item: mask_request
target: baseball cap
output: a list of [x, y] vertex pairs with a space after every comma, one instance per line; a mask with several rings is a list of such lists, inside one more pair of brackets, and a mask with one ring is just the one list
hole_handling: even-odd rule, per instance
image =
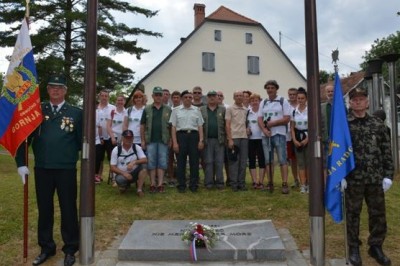
[[217, 93], [215, 90], [212, 90], [208, 92], [207, 95], [207, 96], [211, 96], [215, 95], [216, 97]]
[[151, 93], [156, 94], [163, 94], [163, 89], [161, 87], [157, 86], [153, 88], [153, 92]]
[[133, 132], [130, 130], [126, 130], [122, 132], [122, 136], [125, 137], [133, 137]]

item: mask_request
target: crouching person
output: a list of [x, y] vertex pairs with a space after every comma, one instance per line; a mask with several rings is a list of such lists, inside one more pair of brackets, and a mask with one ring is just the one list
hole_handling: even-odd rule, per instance
[[147, 159], [142, 149], [139, 145], [133, 144], [133, 132], [130, 130], [125, 130], [122, 134], [122, 143], [114, 148], [111, 155], [110, 168], [112, 172], [116, 174], [115, 179], [116, 182], [120, 191], [121, 192], [125, 192], [131, 183], [137, 182], [137, 195], [140, 197], [144, 196], [143, 187], [144, 180], [147, 175], [147, 171], [145, 165], [147, 163]]

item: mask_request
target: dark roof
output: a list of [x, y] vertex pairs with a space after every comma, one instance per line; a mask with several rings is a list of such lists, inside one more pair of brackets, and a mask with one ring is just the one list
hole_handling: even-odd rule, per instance
[[[352, 72], [349, 77], [341, 78], [341, 82], [343, 95], [345, 95], [353, 88], [360, 84], [364, 79], [365, 73], [364, 71], [361, 71], [357, 72]], [[321, 101], [324, 102], [327, 100], [326, 95], [326, 89], [325, 91], [326, 86], [330, 85], [334, 85], [334, 81], [332, 80], [320, 86], [320, 93]]]

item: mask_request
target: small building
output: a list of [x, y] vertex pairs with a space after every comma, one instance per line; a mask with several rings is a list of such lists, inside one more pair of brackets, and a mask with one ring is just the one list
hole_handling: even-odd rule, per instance
[[204, 4], [194, 4], [194, 29], [186, 38], [182, 38], [180, 44], [161, 62], [142, 79], [137, 84], [134, 89], [142, 88], [149, 97], [154, 86], [160, 86], [171, 91], [177, 90], [182, 91], [186, 89], [190, 90], [196, 86], [202, 87], [204, 95], [210, 90], [221, 90], [225, 96], [225, 101], [229, 104], [233, 102], [233, 92], [239, 90], [248, 90], [259, 93], [263, 98], [267, 94], [263, 88], [266, 81], [272, 79], [276, 80], [280, 86], [278, 94], [287, 97], [287, 89], [291, 87], [307, 87], [306, 80], [271, 36], [261, 23], [233, 11], [223, 5], [206, 17]]

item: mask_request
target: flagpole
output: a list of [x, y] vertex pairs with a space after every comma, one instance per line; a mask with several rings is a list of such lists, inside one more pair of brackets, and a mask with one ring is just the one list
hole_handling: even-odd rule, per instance
[[310, 234], [310, 261], [312, 265], [319, 266], [325, 265], [325, 233], [324, 229], [325, 225], [324, 216], [324, 181], [322, 167], [321, 116], [319, 75], [317, 26], [316, 7], [316, 0], [305, 0], [305, 25], [306, 47], [307, 76], [308, 98], [308, 119], [309, 145], [310, 161], [307, 166], [307, 172], [310, 173], [309, 182], [310, 187], [309, 200]]
[[97, 69], [97, 18], [98, 0], [87, 0], [87, 31], [85, 53], [84, 103], [83, 113], [85, 122], [83, 125], [83, 141], [81, 167], [80, 218], [80, 265], [86, 265], [94, 263], [94, 251], [95, 233], [94, 234], [95, 195], [94, 183], [95, 169], [95, 104]]
[[[347, 233], [347, 224], [346, 209], [345, 196], [345, 192], [343, 191], [341, 192], [342, 202], [342, 211], [343, 223], [344, 229], [343, 227], [344, 236], [344, 240], [345, 246], [344, 244], [345, 258], [346, 264], [349, 264], [348, 246]], [[339, 57], [339, 53], [338, 49], [337, 49], [332, 52], [332, 62], [334, 63], [334, 67], [335, 77], [338, 77], [338, 67], [337, 61], [339, 60], [338, 55]]]
[[[24, 191], [23, 202], [23, 260], [25, 264], [27, 262], [28, 252], [28, 217], [29, 219], [28, 212], [29, 214], [28, 209], [29, 206], [28, 201], [29, 197], [28, 188], [28, 175], [25, 175]], [[28, 142], [26, 138], [25, 143], [25, 164], [27, 168], [28, 166]]]
[[[29, 197], [29, 186], [28, 188], [29, 182], [28, 183], [29, 177], [30, 176], [26, 175], [25, 176], [24, 190], [23, 203], [23, 260], [25, 264], [27, 262], [28, 254], [28, 233], [29, 203], [28, 205]], [[28, 142], [26, 138], [25, 143], [25, 163], [26, 167], [29, 167], [28, 152]], [[26, 0], [26, 7], [25, 18], [27, 23], [28, 29], [29, 27], [29, 6], [30, 0]]]

